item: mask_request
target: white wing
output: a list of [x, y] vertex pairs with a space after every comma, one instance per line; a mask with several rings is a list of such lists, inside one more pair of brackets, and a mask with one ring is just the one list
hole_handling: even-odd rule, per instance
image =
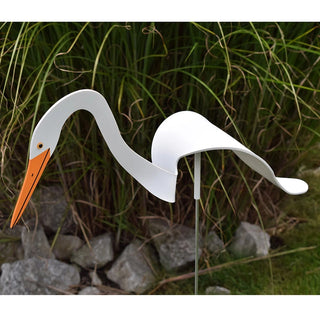
[[295, 195], [305, 193], [308, 189], [308, 184], [299, 179], [276, 177], [272, 169], [267, 162], [226, 133], [211, 123], [205, 118], [199, 114], [189, 111], [183, 111], [174, 114], [166, 119], [159, 127], [156, 132], [152, 144], [152, 163], [170, 172], [177, 174], [177, 167], [179, 159], [184, 156], [200, 152], [212, 150], [221, 150], [225, 149], [234, 151], [236, 155], [250, 167], [271, 182], [289, 194]]

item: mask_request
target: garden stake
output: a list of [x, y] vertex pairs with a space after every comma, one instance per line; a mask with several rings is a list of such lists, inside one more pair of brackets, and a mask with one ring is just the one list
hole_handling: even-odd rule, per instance
[[198, 263], [199, 255], [198, 251], [199, 247], [199, 206], [200, 194], [201, 172], [201, 153], [196, 153], [194, 156], [194, 188], [195, 210], [195, 295], [199, 294], [198, 293]]

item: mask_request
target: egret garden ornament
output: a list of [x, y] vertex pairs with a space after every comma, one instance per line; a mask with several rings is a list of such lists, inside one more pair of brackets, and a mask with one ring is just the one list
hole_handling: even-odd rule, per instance
[[[164, 120], [157, 130], [153, 139], [151, 148], [152, 162], [145, 159], [131, 149], [123, 139], [108, 103], [101, 94], [93, 90], [84, 89], [74, 92], [64, 97], [57, 102], [46, 112], [37, 125], [33, 133], [30, 146], [29, 162], [24, 182], [13, 213], [10, 225], [11, 229], [18, 221], [22, 215], [36, 187], [45, 168], [57, 145], [62, 127], [71, 114], [78, 110], [87, 110], [93, 115], [102, 134], [112, 154], [123, 168], [151, 193], [161, 199], [168, 202], [175, 202], [175, 196], [179, 159], [185, 156], [195, 154], [194, 196], [196, 207], [196, 274], [197, 274], [198, 217], [200, 193], [200, 180], [201, 152], [212, 150], [231, 150], [250, 167], [278, 187], [289, 194], [295, 195], [305, 193], [308, 189], [308, 184], [299, 179], [276, 177], [272, 169], [264, 160], [199, 114], [194, 112], [188, 111], [177, 112]], [[197, 291], [197, 278], [196, 280], [196, 293]]]

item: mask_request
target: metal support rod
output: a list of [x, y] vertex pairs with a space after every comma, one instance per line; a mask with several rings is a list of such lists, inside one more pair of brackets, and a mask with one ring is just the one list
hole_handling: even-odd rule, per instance
[[196, 153], [194, 159], [194, 188], [195, 210], [195, 295], [199, 294], [198, 293], [198, 263], [199, 255], [198, 257], [199, 243], [199, 207], [200, 193], [201, 171], [201, 153]]

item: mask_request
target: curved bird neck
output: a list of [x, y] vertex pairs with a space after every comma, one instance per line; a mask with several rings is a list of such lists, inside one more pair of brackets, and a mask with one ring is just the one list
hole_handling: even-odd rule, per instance
[[99, 93], [93, 90], [85, 89], [70, 94], [60, 100], [49, 109], [39, 122], [34, 132], [34, 135], [39, 135], [41, 131], [45, 129], [53, 152], [59, 139], [60, 133], [65, 122], [73, 113], [79, 110], [85, 110], [91, 113], [95, 119], [104, 139], [113, 155], [122, 167], [151, 193], [163, 200], [171, 202], [175, 202], [175, 190], [177, 174], [169, 172], [153, 164], [136, 153], [126, 144], [121, 135], [119, 129], [112, 112], [105, 98]]

